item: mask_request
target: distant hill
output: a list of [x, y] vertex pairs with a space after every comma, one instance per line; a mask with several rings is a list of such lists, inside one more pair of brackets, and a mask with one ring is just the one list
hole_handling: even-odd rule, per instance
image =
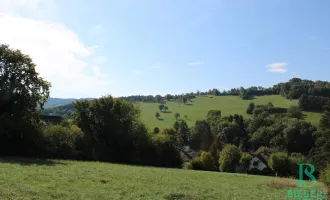
[[86, 99], [87, 100], [92, 100], [95, 98], [82, 98], [78, 99], [72, 98], [54, 98], [50, 97], [46, 103], [45, 102], [44, 108], [50, 108], [59, 106], [69, 104], [78, 100]]

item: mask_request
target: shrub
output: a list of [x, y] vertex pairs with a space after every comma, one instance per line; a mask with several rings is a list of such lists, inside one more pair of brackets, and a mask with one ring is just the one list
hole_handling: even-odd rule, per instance
[[175, 135], [177, 131], [173, 128], [166, 128], [162, 130], [161, 133], [161, 134], [174, 136]]
[[330, 164], [328, 164], [327, 167], [326, 167], [321, 171], [320, 175], [320, 179], [326, 186], [330, 188]]
[[62, 158], [62, 159], [71, 157], [76, 148], [77, 142], [83, 135], [82, 131], [77, 126], [73, 125], [66, 127], [59, 125], [48, 125], [50, 126], [45, 126], [42, 131], [42, 135], [45, 143], [44, 147], [49, 156], [58, 158]]
[[293, 118], [302, 119], [303, 115], [300, 109], [296, 106], [291, 106], [287, 111], [287, 116]]
[[222, 172], [235, 172], [236, 165], [239, 163], [241, 155], [241, 153], [238, 147], [234, 146], [235, 145], [227, 144], [223, 149], [220, 154], [219, 163], [221, 173]]
[[251, 115], [251, 113], [252, 115], [255, 107], [255, 104], [252, 102], [251, 102], [248, 107], [246, 111], [246, 113]]
[[152, 136], [152, 149], [147, 153], [152, 154], [152, 158], [150, 161], [151, 164], [156, 166], [171, 167], [178, 167], [182, 166], [182, 160], [180, 154], [175, 145], [175, 139], [173, 136], [165, 134], [157, 134]]
[[269, 154], [277, 152], [281, 151], [280, 150], [276, 148], [266, 147], [267, 146], [262, 146], [254, 153], [258, 154], [263, 153]]
[[183, 164], [183, 169], [192, 170], [193, 168], [193, 166], [191, 162], [186, 162], [184, 163]]
[[215, 168], [215, 161], [212, 156], [210, 152], [202, 152], [200, 158], [200, 162], [201, 160], [203, 170], [209, 171], [213, 171], [217, 170]]
[[252, 159], [253, 158], [251, 154], [247, 153], [242, 153], [242, 155], [240, 159], [239, 164], [243, 165], [246, 170], [247, 170], [250, 164], [250, 162]]
[[297, 178], [298, 178], [299, 174], [299, 169], [298, 164], [302, 163], [306, 163], [306, 159], [304, 155], [300, 153], [292, 153], [289, 157], [289, 162], [290, 168], [289, 166], [290, 174], [291, 175]]
[[153, 131], [154, 134], [156, 134], [160, 132], [159, 128], [157, 127], [155, 127]]
[[278, 153], [273, 153], [270, 157], [268, 163], [271, 168], [276, 174], [276, 176], [281, 175], [279, 176], [283, 176], [287, 175], [289, 162], [288, 160], [287, 153], [281, 152], [276, 152]]

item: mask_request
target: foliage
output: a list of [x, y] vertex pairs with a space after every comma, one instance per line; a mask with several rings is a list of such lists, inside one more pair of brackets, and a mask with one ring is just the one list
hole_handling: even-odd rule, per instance
[[185, 169], [189, 170], [193, 170], [193, 167], [192, 162], [187, 162], [183, 163], [183, 164], [182, 168]]
[[324, 106], [330, 101], [330, 98], [329, 97], [315, 96], [303, 94], [299, 99], [299, 105], [300, 109], [307, 111], [309, 110], [314, 111], [322, 111], [324, 110]]
[[279, 149], [270, 147], [262, 146], [256, 150], [255, 153], [258, 154], [264, 153], [269, 154], [275, 153], [280, 151]]
[[289, 167], [290, 173], [290, 174], [297, 178], [299, 178], [299, 171], [298, 164], [305, 163], [307, 162], [307, 159], [303, 154], [299, 153], [292, 153], [291, 155], [290, 153], [289, 159], [290, 169]]
[[161, 112], [162, 112], [165, 106], [162, 104], [161, 103], [158, 107]]
[[160, 132], [159, 128], [157, 127], [155, 127], [153, 131], [154, 134], [156, 134]]
[[209, 121], [216, 120], [220, 118], [221, 118], [221, 111], [219, 110], [209, 110], [207, 114], [207, 120]]
[[324, 184], [330, 188], [330, 164], [329, 164], [321, 171], [320, 175], [320, 179]]
[[173, 127], [177, 132], [179, 128], [179, 122], [177, 121], [176, 120], [173, 126]]
[[288, 168], [289, 162], [287, 153], [282, 152], [272, 153], [269, 159], [268, 163], [271, 168], [276, 174], [276, 176], [283, 176], [287, 175], [288, 171]]
[[330, 129], [330, 100], [326, 106], [325, 105], [325, 110], [320, 121], [320, 128], [326, 129]]
[[246, 113], [251, 115], [251, 113], [252, 115], [255, 107], [255, 104], [252, 102], [251, 102], [248, 107], [246, 111]]
[[235, 172], [235, 168], [238, 163], [239, 163], [241, 155], [241, 153], [238, 147], [234, 146], [235, 145], [227, 144], [223, 149], [220, 154], [219, 163], [221, 173], [222, 172]]
[[191, 148], [195, 150], [199, 150], [208, 151], [209, 148], [213, 141], [213, 137], [214, 137], [211, 131], [210, 126], [207, 121], [203, 120], [199, 121], [196, 121], [195, 125], [192, 129], [190, 143]]
[[216, 162], [213, 158], [211, 154], [212, 153], [206, 152], [202, 152], [200, 156], [201, 162], [204, 170], [209, 171], [214, 171], [216, 170], [215, 166], [215, 162]]
[[247, 153], [242, 153], [239, 163], [240, 164], [247, 170], [253, 157], [252, 156], [251, 154]]
[[77, 126], [73, 125], [66, 127], [59, 125], [51, 125], [43, 127], [43, 137], [45, 142], [44, 146], [46, 151], [47, 152], [49, 157], [64, 159], [67, 158], [74, 158], [73, 154], [76, 148], [77, 143], [79, 139], [83, 138], [83, 134], [82, 132]]
[[166, 128], [162, 130], [161, 133], [161, 134], [165, 135], [174, 136], [175, 135], [177, 131], [173, 128]]
[[303, 115], [300, 109], [296, 106], [292, 106], [288, 108], [287, 115], [289, 117], [298, 119], [302, 119]]
[[0, 44], [0, 146], [1, 154], [6, 155], [33, 155], [39, 152], [40, 140], [40, 109], [42, 109], [49, 96], [50, 83], [41, 78], [35, 69], [35, 65], [32, 60], [28, 55], [22, 54], [20, 50], [10, 49], [8, 45]]
[[177, 121], [180, 116], [180, 114], [179, 113], [175, 113], [174, 117], [175, 117]]

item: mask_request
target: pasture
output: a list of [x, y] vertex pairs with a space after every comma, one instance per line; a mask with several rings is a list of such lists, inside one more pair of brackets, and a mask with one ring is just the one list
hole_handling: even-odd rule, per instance
[[[155, 127], [164, 128], [169, 127], [173, 127], [175, 120], [174, 113], [180, 113], [180, 118], [184, 120], [188, 123], [189, 127], [193, 126], [196, 120], [205, 119], [208, 111], [213, 109], [216, 110], [221, 110], [222, 116], [226, 116], [232, 114], [238, 114], [242, 115], [246, 118], [250, 117], [250, 115], [246, 114], [246, 110], [250, 102], [253, 102], [257, 105], [266, 104], [271, 101], [276, 107], [280, 107], [287, 108], [291, 106], [297, 106], [299, 100], [294, 100], [290, 101], [279, 95], [267, 95], [256, 97], [251, 100], [243, 100], [237, 96], [199, 96], [192, 100], [192, 102], [188, 102], [188, 105], [178, 102], [167, 102], [166, 105], [169, 109], [168, 112], [161, 112], [158, 108], [159, 104], [155, 103], [139, 103], [142, 110], [141, 117], [142, 121], [151, 129]], [[316, 125], [318, 124], [322, 113], [304, 112], [305, 116], [305, 120], [310, 122]], [[160, 112], [160, 120], [155, 117], [156, 112]], [[187, 115], [187, 119], [183, 116]]]
[[[124, 165], [94, 162], [63, 161], [61, 160], [44, 160], [21, 158], [0, 158], [0, 200], [53, 200], [57, 199], [66, 200], [117, 200], [122, 199], [139, 200], [202, 200], [213, 199], [230, 200], [239, 199], [256, 200], [263, 199], [267, 200], [278, 199], [287, 199], [287, 190], [298, 187], [298, 180], [271, 177], [215, 172], [194, 171], [179, 169], [172, 169]], [[317, 183], [314, 187], [308, 189], [324, 189], [322, 183]]]

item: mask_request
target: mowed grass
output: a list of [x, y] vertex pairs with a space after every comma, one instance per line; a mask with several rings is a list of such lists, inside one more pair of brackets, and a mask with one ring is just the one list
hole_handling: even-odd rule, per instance
[[[94, 162], [84, 162], [53, 160], [44, 160], [13, 158], [0, 158], [0, 200], [45, 200], [50, 199], [73, 200], [110, 200], [128, 199], [135, 200], [139, 199], [148, 200], [194, 200], [219, 199], [223, 200], [246, 199], [256, 200], [263, 199], [287, 199], [287, 190], [296, 188], [298, 184], [298, 180], [259, 176], [214, 172], [192, 171], [176, 169], [170, 169], [136, 166], [132, 166]], [[323, 184], [319, 183], [314, 187], [308, 189], [324, 189]]]
[[[242, 115], [246, 118], [250, 117], [250, 115], [246, 114], [246, 110], [250, 102], [253, 102], [257, 105], [266, 104], [271, 101], [274, 105], [274, 106], [286, 108], [298, 105], [298, 100], [294, 100], [290, 101], [279, 95], [267, 95], [256, 97], [251, 100], [243, 100], [236, 96], [211, 96], [197, 97], [191, 101], [194, 102], [187, 102], [192, 105], [184, 105], [178, 102], [167, 102], [166, 105], [169, 109], [169, 113], [165, 113], [159, 111], [157, 103], [139, 103], [142, 110], [141, 117], [150, 129], [157, 127], [161, 128], [172, 127], [176, 120], [174, 116], [175, 113], [180, 113], [181, 119], [185, 119], [188, 124], [190, 128], [195, 122], [197, 120], [205, 119], [208, 111], [214, 109], [221, 110], [223, 116], [227, 116], [231, 114], [238, 114]], [[311, 122], [316, 125], [318, 124], [321, 117], [321, 113], [304, 112], [305, 116], [305, 120]], [[161, 120], [155, 118], [155, 112], [160, 112]], [[187, 120], [183, 117], [187, 114]]]

